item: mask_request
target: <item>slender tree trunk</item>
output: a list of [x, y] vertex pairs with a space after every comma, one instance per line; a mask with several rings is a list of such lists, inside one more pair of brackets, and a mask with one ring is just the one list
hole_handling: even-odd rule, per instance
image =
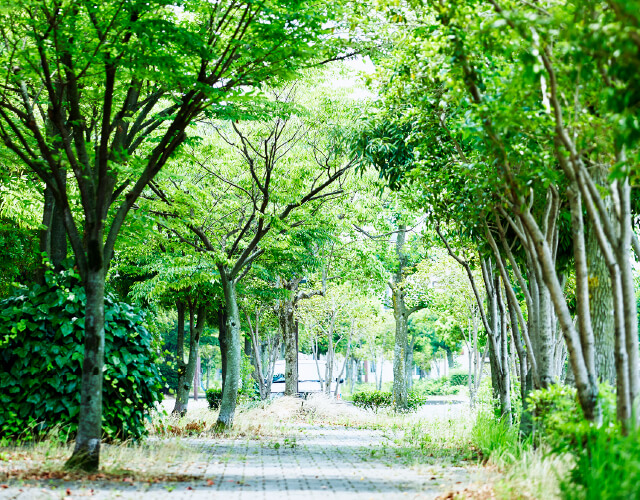
[[[342, 367], [337, 377], [336, 384], [336, 388], [334, 394], [334, 398], [337, 400], [338, 396], [341, 379], [350, 360], [349, 355], [350, 357], [351, 341], [353, 333], [353, 325], [347, 341], [345, 357]], [[347, 377], [348, 380], [348, 374]]]
[[[199, 354], [199, 342], [201, 334], [204, 328], [204, 324], [206, 320], [206, 310], [204, 305], [199, 305], [196, 312], [196, 307], [195, 303], [189, 302], [189, 333], [190, 331], [188, 359], [186, 363], [180, 377], [176, 397], [176, 401], [173, 413], [183, 415], [187, 412], [189, 397], [191, 386], [195, 378], [197, 361]], [[195, 316], [197, 313], [197, 321]]]
[[[519, 214], [523, 224], [535, 245], [537, 258], [540, 264], [543, 280], [549, 289], [551, 297], [567, 346], [572, 369], [581, 406], [586, 419], [599, 425], [602, 421], [602, 409], [598, 399], [598, 389], [596, 373], [590, 369], [594, 364], [589, 361], [589, 357], [593, 360], [593, 333], [585, 330], [577, 331], [570, 314], [555, 267], [550, 247], [540, 230], [532, 215], [527, 210], [522, 210]], [[572, 213], [572, 219], [583, 216], [580, 208], [580, 214], [574, 215], [578, 208], [574, 198]], [[580, 238], [574, 238], [574, 254], [580, 254], [584, 248], [576, 249]], [[581, 231], [581, 226], [572, 224], [574, 234]], [[579, 279], [580, 286], [584, 286], [584, 279]], [[584, 299], [584, 292], [579, 294], [580, 300]], [[587, 305], [586, 314], [589, 314]], [[585, 312], [583, 307], [580, 313]], [[591, 341], [587, 338], [591, 335]], [[588, 288], [586, 292], [588, 298]]]
[[405, 367], [406, 371], [406, 376], [407, 390], [411, 391], [413, 383], [413, 353], [415, 345], [415, 337], [413, 337], [407, 346], [406, 355]]
[[226, 320], [225, 329], [226, 365], [224, 384], [219, 416], [216, 425], [219, 428], [228, 428], [232, 426], [235, 413], [238, 392], [240, 380], [241, 354], [240, 331], [240, 322], [236, 291], [236, 285], [235, 281], [228, 278], [225, 270], [221, 269], [221, 280], [224, 292]]
[[[333, 342], [333, 328], [330, 327], [329, 330], [327, 351], [325, 369], [325, 385], [324, 390], [326, 395], [329, 396], [331, 392], [331, 386], [333, 378], [334, 347]], [[332, 317], [335, 318], [335, 315]], [[332, 321], [333, 324], [333, 318]]]
[[396, 326], [394, 343], [393, 384], [393, 394], [394, 408], [401, 411], [408, 409], [408, 396], [406, 376], [406, 360], [407, 334], [406, 308], [402, 289], [397, 286], [392, 290], [393, 297], [394, 313]]
[[176, 398], [172, 412], [173, 414], [180, 415], [185, 414], [187, 407], [187, 401], [184, 397], [184, 388], [186, 373], [186, 364], [184, 360], [184, 337], [185, 315], [185, 304], [179, 300], [176, 305], [178, 318], [177, 325], [176, 363], [177, 366], [178, 382], [176, 390]]
[[198, 347], [198, 352], [196, 358], [196, 362], [195, 373], [193, 381], [194, 393], [194, 401], [198, 401], [199, 393], [198, 395], [200, 385], [201, 373], [201, 362], [199, 350], [199, 345]]
[[[40, 252], [46, 253], [55, 270], [59, 272], [62, 263], [67, 256], [67, 233], [64, 224], [64, 216], [63, 212], [55, 200], [50, 187], [46, 187], [44, 191], [44, 201], [42, 223], [44, 227], [40, 232]], [[62, 181], [65, 185], [67, 181]]]
[[227, 369], [227, 316], [226, 311], [223, 305], [221, 305], [217, 313], [219, 336], [218, 334], [219, 345], [221, 353], [221, 383], [222, 391], [224, 392], [225, 381], [226, 377]]
[[96, 471], [99, 467], [100, 446], [102, 434], [102, 397], [105, 333], [104, 326], [104, 303], [105, 281], [102, 256], [98, 243], [90, 247], [88, 254], [89, 266], [84, 284], [86, 293], [84, 356], [82, 371], [81, 390], [81, 398], [78, 430], [73, 453], [64, 466], [70, 469], [79, 469], [90, 472]]
[[446, 355], [448, 368], [450, 369], [454, 368], [454, 361], [453, 354], [452, 350], [448, 347], [445, 347], [445, 351]]
[[[259, 338], [260, 326], [260, 309], [256, 307], [255, 322], [255, 328], [248, 314], [247, 319], [249, 324], [250, 334], [245, 340], [249, 339], [253, 347], [249, 349], [254, 367], [254, 370], [252, 374], [258, 385], [261, 400], [267, 400], [270, 396], [276, 359], [279, 351], [280, 343], [280, 335], [275, 335], [267, 341], [261, 343]], [[245, 344], [245, 353], [248, 347]]]
[[509, 336], [507, 330], [506, 312], [500, 291], [500, 283], [499, 278], [496, 274], [494, 285], [496, 292], [499, 309], [500, 321], [499, 332], [500, 330], [499, 349], [500, 362], [499, 381], [500, 407], [502, 417], [510, 426], [512, 422], [511, 391], [511, 385], [509, 364], [508, 341]]
[[408, 396], [406, 376], [406, 351], [408, 338], [407, 311], [404, 294], [401, 284], [404, 278], [403, 273], [406, 262], [406, 257], [404, 253], [404, 248], [406, 236], [406, 225], [399, 225], [396, 241], [396, 254], [398, 261], [398, 266], [392, 281], [389, 284], [391, 289], [394, 314], [396, 327], [394, 343], [393, 376], [393, 394], [394, 408], [401, 411], [408, 409]]
[[[607, 382], [613, 386], [616, 379], [615, 352], [613, 301], [611, 278], [607, 264], [599, 245], [592, 220], [588, 219], [585, 221], [586, 243], [586, 254], [588, 270], [588, 281], [589, 305], [593, 325], [595, 349], [595, 363], [598, 380]], [[597, 165], [593, 173], [594, 181], [603, 186], [606, 182], [607, 169]], [[611, 207], [609, 196], [605, 201], [605, 205], [610, 211]]]
[[288, 299], [284, 299], [278, 313], [278, 318], [285, 349], [285, 395], [291, 396], [298, 394], [298, 347], [295, 322], [294, 317], [294, 304], [292, 300]]

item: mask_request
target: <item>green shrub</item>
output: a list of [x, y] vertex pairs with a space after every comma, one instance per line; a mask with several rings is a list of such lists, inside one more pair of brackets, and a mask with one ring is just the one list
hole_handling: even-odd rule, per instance
[[[83, 362], [84, 314], [86, 296], [77, 276], [71, 269], [60, 273], [47, 272], [44, 285], [34, 285], [29, 289], [18, 290], [14, 295], [0, 302], [0, 435], [13, 439], [25, 439], [36, 438], [54, 428], [62, 429], [66, 437], [73, 437], [76, 433], [80, 406], [81, 367]], [[107, 296], [105, 300], [105, 362], [103, 396], [103, 432], [106, 439], [137, 439], [145, 434], [145, 417], [162, 397], [160, 391], [162, 383], [156, 364], [152, 337], [143, 325], [144, 318], [142, 312], [125, 303], [115, 301], [113, 297]]]
[[[560, 451], [577, 446], [582, 446], [584, 440], [591, 432], [591, 424], [584, 419], [583, 413], [577, 398], [576, 389], [568, 386], [556, 384], [544, 389], [533, 391], [528, 398], [529, 408], [532, 414], [535, 435], [539, 441], [543, 441]], [[599, 398], [603, 409], [603, 421], [605, 426], [611, 425], [616, 421], [615, 410], [615, 394], [613, 389], [606, 384], [600, 384]]]
[[393, 398], [392, 393], [388, 392], [374, 390], [376, 391], [365, 391], [354, 393], [352, 399], [355, 406], [367, 409], [371, 409], [377, 412], [381, 408], [393, 406]]
[[606, 426], [598, 429], [591, 427], [588, 435], [581, 434], [580, 438], [584, 438], [582, 445], [574, 447], [575, 465], [568, 475], [560, 480], [560, 488], [563, 498], [570, 500], [611, 500], [636, 499], [640, 498], [640, 491], [637, 487], [640, 483], [640, 435], [636, 432], [628, 436], [622, 436], [615, 427]]
[[450, 386], [468, 386], [469, 378], [469, 374], [467, 373], [463, 373], [459, 372], [461, 373], [452, 373], [449, 378], [450, 384]]
[[[352, 400], [355, 406], [367, 409], [371, 409], [376, 412], [381, 408], [393, 407], [393, 396], [391, 392], [374, 390], [376, 391], [365, 391], [357, 392], [352, 395]], [[423, 395], [412, 390], [408, 395], [408, 410], [411, 411], [415, 410], [426, 402], [426, 397]]]
[[423, 394], [416, 391], [411, 391], [408, 395], [408, 406], [410, 411], [417, 409], [426, 403], [427, 399], [426, 395]]
[[[259, 401], [260, 397], [257, 386], [252, 384], [247, 389], [241, 388], [238, 392], [236, 402], [242, 402]], [[207, 400], [209, 409], [215, 410], [219, 409], [222, 399], [222, 388], [211, 388], [205, 391], [205, 396]]]
[[215, 410], [219, 409], [222, 398], [222, 389], [214, 388], [206, 390], [205, 395], [210, 409]]
[[442, 377], [438, 379], [429, 379], [421, 381], [417, 381], [414, 385], [414, 392], [420, 393], [426, 396], [437, 396], [458, 394], [460, 386], [452, 386], [448, 377]]

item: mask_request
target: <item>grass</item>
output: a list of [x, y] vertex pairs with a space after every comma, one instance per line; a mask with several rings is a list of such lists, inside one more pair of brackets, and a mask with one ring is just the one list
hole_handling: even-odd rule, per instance
[[178, 418], [164, 413], [156, 413], [149, 425], [150, 436], [140, 444], [125, 443], [103, 446], [100, 474], [67, 473], [63, 468], [66, 459], [71, 453], [71, 444], [60, 443], [55, 437], [25, 446], [0, 448], [0, 480], [15, 479], [66, 479], [95, 481], [160, 482], [203, 480], [206, 465], [215, 446], [228, 440], [255, 439], [274, 449], [295, 449], [303, 433], [322, 432], [322, 427], [335, 426], [378, 431], [382, 437], [381, 443], [366, 450], [366, 457], [392, 466], [400, 463], [437, 478], [441, 477], [442, 466], [486, 466], [480, 473], [486, 483], [481, 487], [463, 490], [445, 498], [541, 498], [559, 498], [558, 471], [564, 475], [572, 462], [566, 457], [551, 456], [543, 450], [519, 443], [516, 429], [502, 425], [485, 412], [473, 413], [461, 405], [453, 412], [425, 418], [425, 411], [440, 411], [438, 407], [426, 408], [420, 413], [396, 414], [389, 410], [376, 412], [362, 410], [346, 404], [338, 404], [321, 396], [307, 400], [280, 398], [269, 403], [241, 405], [238, 409], [233, 428], [222, 433], [212, 433], [218, 414], [205, 408], [189, 410], [186, 416]]
[[185, 481], [198, 477], [189, 471], [200, 463], [206, 463], [205, 456], [179, 439], [162, 440], [162, 446], [158, 446], [158, 441], [150, 440], [140, 444], [125, 443], [115, 444], [103, 444], [101, 448], [101, 467], [99, 473], [89, 474], [64, 470], [64, 463], [71, 454], [73, 443], [63, 443], [49, 438], [32, 444], [14, 447], [3, 447], [0, 451], [0, 480], [16, 479], [23, 480], [59, 479], [70, 480], [115, 480], [129, 482], [136, 481], [159, 482]]

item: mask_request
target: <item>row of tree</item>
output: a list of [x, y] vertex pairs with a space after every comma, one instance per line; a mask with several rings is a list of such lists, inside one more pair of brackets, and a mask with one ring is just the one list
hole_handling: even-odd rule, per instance
[[616, 385], [618, 419], [625, 430], [637, 426], [640, 417], [637, 313], [632, 254], [640, 255], [640, 248], [634, 229], [637, 213], [634, 185], [638, 160], [638, 11], [636, 3], [612, 1], [538, 2], [488, 1], [434, 3], [427, 6], [400, 5], [386, 8], [379, 20], [386, 46], [378, 61], [377, 87], [380, 95], [378, 110], [370, 119], [358, 145], [361, 157], [380, 171], [390, 185], [412, 200], [415, 208], [425, 213], [447, 249], [468, 273], [488, 340], [492, 381], [505, 419], [511, 419], [511, 359], [516, 358], [523, 400], [532, 388], [545, 388], [568, 377], [574, 380], [585, 419], [598, 424], [603, 420], [598, 383], [603, 380]]
[[[381, 303], [365, 297], [382, 297], [388, 270], [394, 270], [388, 285], [396, 321], [394, 364], [398, 405], [406, 405], [407, 381], [415, 340], [407, 337], [409, 315], [427, 305], [419, 287], [422, 222], [409, 214], [402, 199], [392, 194], [379, 199], [375, 180], [354, 175], [359, 160], [350, 143], [363, 106], [344, 91], [329, 88], [341, 78], [338, 71], [323, 74], [310, 69], [351, 55], [367, 45], [342, 36], [362, 13], [359, 6], [335, 4], [329, 9], [303, 1], [271, 2], [236, 1], [204, 2], [122, 0], [110, 3], [21, 0], [2, 7], [0, 113], [3, 211], [10, 228], [21, 227], [3, 245], [17, 257], [34, 254], [34, 243], [57, 270], [71, 253], [87, 294], [79, 424], [75, 448], [67, 466], [92, 470], [98, 468], [101, 436], [105, 322], [104, 299], [107, 288], [150, 308], [166, 323], [167, 310], [176, 323], [177, 394], [175, 412], [185, 412], [194, 373], [198, 372], [199, 344], [208, 324], [218, 327], [224, 392], [217, 425], [232, 425], [241, 375], [241, 328], [248, 334], [244, 351], [252, 355], [261, 394], [266, 398], [279, 342], [285, 347], [287, 394], [296, 393], [299, 323], [317, 348], [322, 331], [329, 360], [325, 380], [347, 371], [348, 365], [332, 368], [338, 341], [345, 345], [346, 360], [365, 347], [375, 350], [375, 334], [369, 343], [361, 339], [375, 329]], [[262, 325], [265, 307], [277, 318], [279, 335]], [[22, 282], [34, 281], [42, 269], [35, 256]], [[16, 269], [6, 268], [6, 276], [16, 277]]]

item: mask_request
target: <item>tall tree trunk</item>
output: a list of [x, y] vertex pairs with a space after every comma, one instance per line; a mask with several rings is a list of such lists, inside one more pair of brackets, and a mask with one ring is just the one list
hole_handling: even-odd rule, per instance
[[104, 326], [104, 302], [105, 280], [102, 256], [99, 245], [96, 241], [94, 245], [90, 245], [88, 253], [89, 267], [84, 285], [86, 293], [84, 355], [82, 371], [81, 390], [81, 398], [78, 430], [73, 454], [66, 462], [65, 467], [71, 469], [79, 469], [91, 472], [97, 470], [99, 466], [100, 445], [102, 434], [102, 397], [105, 333]]
[[500, 408], [502, 417], [510, 426], [512, 422], [511, 391], [511, 385], [509, 364], [508, 341], [507, 322], [505, 306], [501, 296], [500, 287], [500, 279], [496, 274], [494, 282], [499, 309], [500, 321], [499, 329], [500, 333], [500, 339], [498, 340], [500, 361], [499, 382]]
[[44, 202], [42, 223], [44, 227], [40, 233], [40, 251], [46, 253], [55, 270], [60, 270], [62, 261], [67, 257], [67, 246], [66, 229], [64, 225], [63, 212], [56, 203], [50, 188], [46, 187], [44, 193]]
[[[594, 333], [596, 371], [599, 380], [607, 382], [613, 386], [616, 379], [613, 298], [612, 294], [611, 279], [606, 261], [601, 251], [593, 225], [593, 221], [588, 218], [585, 222], [586, 242], [586, 253], [588, 272], [588, 281], [589, 305]], [[606, 183], [606, 170], [597, 166], [599, 172], [594, 172], [594, 180], [601, 185]], [[605, 204], [610, 210], [610, 202]]]
[[220, 269], [221, 280], [225, 299], [226, 327], [225, 339], [226, 349], [226, 373], [219, 414], [216, 427], [221, 428], [227, 428], [232, 425], [236, 407], [240, 378], [241, 347], [240, 338], [240, 321], [237, 301], [236, 282], [228, 277], [225, 269]]
[[393, 394], [394, 408], [401, 411], [408, 409], [408, 396], [406, 374], [406, 352], [408, 332], [406, 316], [406, 308], [403, 291], [398, 285], [392, 290], [395, 321], [396, 326], [395, 330], [394, 349], [393, 376]]
[[[350, 333], [347, 342], [345, 357], [342, 367], [336, 379], [336, 388], [334, 394], [335, 399], [338, 399], [339, 389], [341, 382], [342, 378], [346, 368], [350, 362], [350, 358], [351, 342], [354, 328], [352, 324]], [[348, 373], [346, 376], [348, 380]]]
[[221, 383], [222, 391], [224, 391], [225, 382], [227, 370], [227, 329], [226, 325], [227, 321], [227, 314], [224, 305], [221, 305], [218, 311], [217, 315], [219, 335], [218, 334], [219, 345], [221, 353]]
[[454, 368], [454, 362], [453, 353], [451, 349], [447, 346], [445, 346], [445, 351], [447, 359], [448, 368], [450, 369]]
[[198, 347], [198, 352], [196, 358], [196, 364], [194, 377], [193, 382], [194, 401], [198, 401], [199, 395], [199, 391], [201, 380], [201, 362], [199, 350], [199, 345]]
[[293, 300], [288, 299], [284, 299], [278, 311], [278, 318], [284, 344], [285, 352], [285, 395], [291, 396], [298, 394], [298, 348], [296, 323], [294, 319], [294, 305]]
[[404, 292], [401, 284], [404, 278], [403, 273], [407, 258], [404, 252], [404, 247], [406, 239], [406, 225], [399, 225], [397, 235], [395, 247], [398, 263], [397, 268], [392, 280], [389, 283], [392, 294], [392, 299], [395, 322], [396, 327], [395, 331], [394, 348], [393, 371], [393, 394], [394, 408], [401, 411], [408, 409], [408, 396], [406, 376], [406, 351], [408, 338], [407, 311]]
[[[197, 312], [195, 303], [189, 302], [189, 328], [190, 334], [188, 359], [181, 374], [179, 381], [176, 397], [176, 402], [173, 413], [184, 415], [187, 411], [189, 396], [192, 383], [195, 377], [197, 361], [199, 354], [199, 341], [206, 319], [206, 310], [204, 304], [198, 305]], [[197, 321], [195, 316], [197, 313]]]
[[405, 363], [406, 375], [407, 390], [411, 391], [413, 383], [413, 371], [414, 373], [413, 361], [414, 349], [416, 340], [414, 336], [407, 345], [406, 352], [406, 359]]
[[333, 379], [333, 367], [335, 354], [334, 349], [333, 336], [335, 324], [337, 313], [332, 315], [328, 330], [328, 342], [326, 359], [325, 370], [325, 385], [324, 390], [326, 395], [329, 396], [331, 393], [331, 386]]
[[186, 403], [185, 399], [182, 395], [183, 391], [181, 389], [184, 385], [186, 373], [186, 364], [184, 360], [184, 348], [185, 304], [181, 301], [177, 301], [176, 305], [178, 318], [177, 325], [176, 361], [178, 378], [178, 382], [176, 390], [176, 398], [172, 412], [173, 414], [180, 415], [184, 414], [186, 411]]

